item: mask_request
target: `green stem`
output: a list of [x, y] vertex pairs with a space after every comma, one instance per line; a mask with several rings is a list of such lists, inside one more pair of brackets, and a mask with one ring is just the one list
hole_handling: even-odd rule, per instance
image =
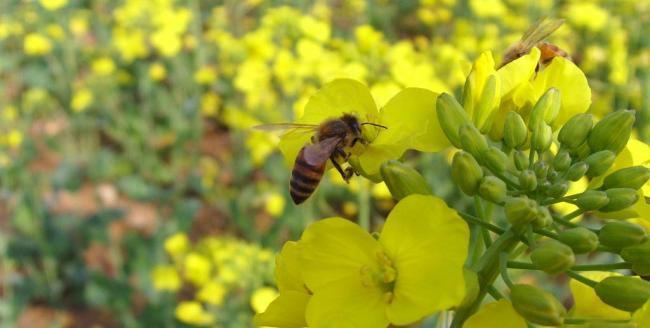
[[575, 201], [572, 199], [568, 197], [560, 197], [562, 198], [557, 198], [551, 199], [544, 201], [541, 202], [540, 205], [551, 205], [557, 203], [564, 202], [568, 203], [575, 204]]
[[359, 224], [365, 231], [370, 231], [370, 195], [369, 190], [368, 181], [364, 179], [361, 179], [360, 184], [360, 188], [358, 196], [359, 208], [359, 217], [358, 215]]
[[[483, 206], [482, 202], [479, 196], [474, 196], [474, 202], [479, 219], [483, 222], [489, 222], [486, 217]], [[485, 246], [488, 247], [492, 244], [492, 240], [490, 236], [489, 231], [485, 229], [481, 229], [481, 235], [482, 235]]]
[[487, 291], [495, 300], [499, 300], [504, 298], [504, 296], [493, 286], [495, 285], [490, 285], [489, 287], [488, 285]]
[[507, 265], [508, 268], [517, 269], [534, 270], [538, 270], [539, 268], [535, 265], [531, 263], [515, 261], [509, 261], [508, 260]]
[[584, 284], [593, 288], [599, 283], [595, 281], [587, 278], [573, 271], [570, 270], [566, 272], [568, 276]]
[[467, 222], [471, 224], [474, 224], [493, 232], [497, 234], [502, 234], [506, 231], [505, 230], [497, 226], [487, 222], [485, 222], [478, 218], [469, 214], [458, 212], [461, 217], [462, 218]]
[[508, 229], [496, 239], [483, 255], [474, 268], [478, 275], [480, 288], [477, 298], [471, 304], [458, 308], [456, 312], [452, 323], [451, 328], [460, 328], [466, 320], [476, 311], [487, 293], [489, 287], [494, 281], [498, 275], [499, 267], [499, 257], [502, 252], [508, 253], [517, 245], [518, 240], [514, 232], [510, 229]]
[[501, 276], [504, 282], [508, 287], [508, 288], [512, 288], [513, 284], [509, 276], [507, 271], [508, 267], [507, 265], [508, 263], [508, 253], [504, 252], [500, 254], [500, 261], [499, 259]]
[[571, 318], [565, 318], [563, 321], [564, 324], [579, 325], [586, 324], [591, 322], [600, 323], [627, 323], [631, 320], [625, 319], [615, 320], [605, 319], [583, 318], [577, 318], [573, 317]]
[[604, 271], [622, 269], [631, 269], [632, 266], [631, 263], [623, 262], [618, 263], [600, 264], [594, 264], [576, 265], [571, 268], [574, 271]]

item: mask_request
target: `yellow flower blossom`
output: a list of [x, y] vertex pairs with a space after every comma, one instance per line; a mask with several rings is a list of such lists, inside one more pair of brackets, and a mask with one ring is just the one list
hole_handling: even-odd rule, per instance
[[155, 289], [160, 290], [177, 291], [181, 286], [181, 280], [175, 267], [173, 266], [157, 266], [153, 269], [152, 276], [153, 285]]
[[172, 30], [164, 28], [154, 32], [151, 36], [150, 40], [154, 48], [156, 48], [160, 54], [166, 57], [172, 57], [176, 55], [181, 49], [182, 45], [182, 41], [180, 36]]
[[80, 36], [88, 32], [88, 21], [85, 17], [81, 16], [74, 16], [70, 19], [69, 24], [69, 28], [73, 35]]
[[284, 197], [280, 193], [274, 192], [266, 197], [265, 202], [265, 211], [275, 217], [279, 216], [283, 213], [286, 201]]
[[[570, 280], [570, 286], [573, 296], [575, 305], [571, 310], [571, 316], [582, 318], [622, 319], [630, 319], [629, 313], [612, 307], [606, 304], [598, 297], [593, 288], [575, 280]], [[600, 281], [610, 276], [619, 275], [619, 274], [612, 272], [591, 271], [582, 273], [585, 277], [595, 281]]]
[[94, 96], [91, 90], [87, 88], [80, 88], [74, 92], [70, 105], [74, 112], [81, 112], [85, 110], [90, 105], [91, 105], [94, 99]]
[[23, 48], [26, 55], [33, 56], [38, 56], [47, 54], [52, 51], [53, 46], [49, 39], [42, 35], [37, 33], [31, 33], [26, 35], [24, 39]]
[[215, 82], [217, 78], [217, 73], [215, 67], [211, 66], [204, 66], [200, 68], [194, 73], [194, 79], [196, 83], [203, 85], [209, 85]]
[[158, 62], [157, 62], [150, 64], [149, 71], [149, 77], [154, 81], [160, 81], [166, 78], [167, 72], [165, 67], [162, 63]]
[[18, 116], [18, 111], [16, 107], [12, 105], [6, 105], [3, 109], [2, 114], [0, 117], [3, 121], [11, 122], [15, 120]]
[[183, 301], [178, 304], [175, 311], [175, 315], [178, 320], [184, 323], [195, 325], [199, 325], [203, 326], [207, 325], [211, 325], [214, 323], [215, 319], [214, 315], [206, 311], [200, 303], [195, 301]]
[[57, 10], [67, 5], [68, 1], [69, 0], [40, 0], [40, 4], [46, 9], [52, 11]]
[[17, 148], [22, 144], [23, 138], [23, 134], [19, 131], [15, 129], [11, 129], [7, 134], [5, 138], [6, 138], [6, 145], [13, 149]]
[[252, 295], [250, 300], [251, 306], [256, 313], [260, 313], [265, 312], [271, 302], [279, 295], [277, 291], [273, 288], [269, 287], [262, 287], [255, 290]]
[[184, 255], [188, 251], [189, 247], [189, 240], [186, 234], [182, 233], [175, 233], [175, 234], [167, 238], [164, 243], [164, 248], [167, 252], [172, 258], [177, 258]]
[[501, 0], [470, 0], [470, 6], [472, 10], [477, 16], [482, 17], [494, 17], [499, 18], [505, 15], [507, 10], [507, 9]]
[[464, 323], [463, 327], [468, 328], [500, 327], [501, 328], [523, 328], [527, 327], [526, 321], [516, 312], [511, 303], [508, 300], [502, 299], [501, 300], [485, 304], [473, 315]]
[[95, 74], [104, 76], [112, 74], [116, 68], [114, 61], [109, 57], [106, 56], [94, 59], [91, 65], [92, 70]]
[[580, 1], [571, 3], [564, 12], [569, 22], [576, 26], [588, 29], [592, 31], [600, 31], [605, 27], [609, 19], [609, 16], [606, 10], [598, 6], [598, 4], [591, 2], [583, 2]]
[[126, 62], [130, 62], [136, 59], [145, 57], [150, 53], [145, 39], [145, 34], [139, 30], [133, 30], [117, 27], [113, 29], [112, 38], [112, 42], [119, 52], [121, 56]]
[[197, 300], [205, 302], [209, 304], [217, 306], [222, 305], [225, 297], [227, 293], [227, 289], [222, 283], [215, 281], [210, 281], [202, 286], [198, 292], [196, 296]]
[[202, 95], [200, 105], [200, 109], [202, 114], [207, 117], [213, 117], [217, 115], [221, 103], [221, 99], [217, 93], [211, 92], [207, 92]]
[[197, 286], [201, 286], [207, 282], [210, 278], [212, 267], [210, 260], [204, 256], [200, 254], [195, 252], [190, 252], [184, 259], [184, 275], [186, 279]]
[[637, 324], [637, 327], [641, 328], [642, 327], [650, 327], [650, 300], [648, 300], [643, 306], [634, 312], [633, 317], [633, 322]]
[[46, 27], [46, 31], [49, 36], [56, 40], [62, 40], [65, 36], [65, 32], [61, 26], [59, 25], [54, 24], [50, 24]]

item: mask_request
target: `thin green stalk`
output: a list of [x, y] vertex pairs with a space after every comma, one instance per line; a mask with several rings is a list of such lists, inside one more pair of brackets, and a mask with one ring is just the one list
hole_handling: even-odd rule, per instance
[[563, 323], [566, 324], [578, 325], [591, 323], [590, 322], [603, 324], [604, 323], [613, 323], [611, 324], [620, 323], [627, 323], [631, 320], [626, 319], [616, 320], [603, 319], [585, 318], [577, 318], [573, 317], [571, 318], [564, 318]]
[[490, 285], [489, 287], [488, 285], [487, 291], [495, 300], [499, 300], [504, 298], [504, 296], [493, 286], [495, 285]]
[[534, 270], [538, 270], [539, 268], [535, 265], [531, 263], [526, 262], [512, 261], [508, 261], [507, 263], [507, 267], [513, 269], [517, 269]]
[[623, 269], [631, 269], [632, 265], [631, 263], [623, 262], [618, 263], [598, 264], [594, 264], [576, 265], [571, 268], [574, 271], [603, 271]]
[[599, 283], [595, 281], [585, 277], [573, 271], [570, 270], [566, 272], [568, 276], [584, 284], [593, 288], [594, 287]]
[[508, 287], [508, 288], [512, 288], [513, 284], [510, 278], [507, 270], [508, 268], [507, 263], [508, 265], [508, 253], [503, 252], [502, 254], [501, 252], [499, 259], [501, 276], [503, 280]]
[[[483, 222], [489, 223], [488, 222], [490, 221], [486, 218], [481, 198], [478, 196], [474, 196], [474, 202], [477, 214], [478, 214], [479, 219]], [[485, 229], [481, 229], [481, 233], [485, 246], [488, 247], [492, 244], [492, 240], [490, 236], [489, 231]]]
[[360, 226], [367, 231], [370, 231], [370, 195], [369, 190], [368, 181], [364, 179], [361, 179], [360, 184], [360, 188], [358, 196], [359, 208], [359, 214], [358, 218]]
[[467, 222], [471, 224], [477, 225], [488, 230], [493, 232], [497, 234], [502, 234], [506, 231], [505, 230], [497, 226], [487, 222], [485, 222], [478, 218], [469, 214], [464, 213], [462, 212], [458, 212], [461, 217], [462, 218]]

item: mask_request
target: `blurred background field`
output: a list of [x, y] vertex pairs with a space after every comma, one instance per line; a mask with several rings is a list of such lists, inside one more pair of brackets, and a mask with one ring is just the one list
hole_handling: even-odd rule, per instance
[[[650, 1], [614, 0], [586, 1], [461, 0], [350, 1], [176, 0], [1, 0], [0, 5], [0, 267], [0, 327], [121, 326], [146, 327], [187, 326], [250, 327], [252, 315], [275, 297], [273, 278], [274, 254], [285, 240], [297, 238], [307, 223], [322, 217], [370, 215], [377, 227], [394, 203], [384, 185], [355, 179], [347, 186], [336, 174], [328, 173], [309, 203], [294, 207], [288, 195], [289, 170], [277, 149], [278, 136], [249, 129], [258, 123], [289, 122], [299, 115], [308, 99], [322, 84], [342, 76], [366, 82], [380, 107], [403, 87], [422, 87], [438, 92], [459, 92], [474, 58], [484, 50], [493, 50], [497, 57], [542, 15], [563, 18], [567, 21], [549, 40], [568, 51], [588, 76], [593, 95], [592, 111], [597, 117], [617, 108], [637, 109], [637, 138], [649, 142], [650, 133]], [[434, 186], [434, 192], [458, 208], [468, 207], [468, 200], [450, 183], [445, 154], [406, 156]]]

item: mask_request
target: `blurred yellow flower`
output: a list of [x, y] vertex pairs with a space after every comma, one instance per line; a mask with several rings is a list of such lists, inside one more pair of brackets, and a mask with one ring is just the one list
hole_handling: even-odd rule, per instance
[[217, 306], [222, 304], [227, 291], [223, 284], [215, 281], [211, 281], [202, 286], [202, 287], [198, 292], [196, 296], [197, 299], [206, 303]]
[[203, 306], [199, 302], [193, 301], [183, 301], [178, 304], [175, 311], [175, 315], [178, 320], [184, 323], [196, 325], [210, 325], [214, 323], [215, 319], [214, 315], [204, 310]]
[[567, 18], [573, 25], [591, 30], [592, 31], [601, 31], [605, 26], [609, 18], [607, 11], [597, 5], [596, 3], [584, 1], [577, 1], [572, 3], [566, 8], [564, 12]]
[[184, 262], [184, 275], [186, 279], [197, 286], [201, 286], [209, 280], [211, 276], [212, 265], [209, 259], [202, 255], [196, 252], [191, 252], [185, 257]]
[[181, 284], [181, 280], [177, 271], [174, 266], [163, 265], [159, 265], [154, 268], [152, 274], [152, 279], [154, 288], [158, 290], [176, 291], [180, 288]]
[[8, 132], [6, 136], [6, 144], [11, 148], [17, 148], [22, 144], [23, 138], [23, 134], [19, 131], [15, 129], [12, 129]]
[[284, 197], [280, 193], [274, 192], [266, 196], [265, 203], [265, 211], [275, 217], [279, 216], [283, 213], [286, 201]]
[[[630, 313], [617, 309], [606, 304], [598, 297], [593, 288], [582, 283], [572, 279], [570, 282], [570, 287], [574, 300], [574, 306], [571, 310], [571, 316], [582, 318], [598, 318], [615, 320], [616, 319], [630, 319]], [[585, 277], [598, 282], [610, 276], [621, 275], [613, 272], [592, 271], [581, 273]]]
[[473, 315], [464, 323], [463, 327], [468, 328], [500, 327], [501, 328], [523, 328], [527, 327], [526, 321], [516, 312], [511, 303], [508, 300], [502, 299], [498, 301], [485, 304]]
[[164, 79], [165, 79], [167, 72], [165, 66], [159, 62], [155, 62], [150, 65], [149, 70], [149, 77], [154, 81], [160, 81]]
[[65, 6], [68, 2], [68, 0], [40, 0], [41, 5], [46, 9], [51, 11], [59, 9]]
[[6, 105], [3, 109], [2, 114], [0, 117], [2, 121], [10, 122], [14, 121], [18, 116], [18, 111], [16, 107], [12, 105]]
[[273, 288], [269, 287], [262, 287], [255, 290], [252, 295], [250, 301], [251, 307], [254, 309], [255, 313], [260, 313], [265, 312], [269, 305], [279, 294], [277, 290]]
[[88, 29], [88, 21], [85, 17], [78, 15], [80, 16], [74, 16], [70, 19], [69, 24], [69, 28], [72, 33], [77, 36], [78, 36], [82, 35], [86, 33]]
[[218, 94], [210, 91], [208, 91], [202, 95], [201, 99], [200, 108], [202, 114], [207, 117], [213, 117], [217, 115], [221, 103], [221, 99]]
[[182, 42], [181, 38], [178, 34], [171, 30], [165, 28], [154, 32], [151, 36], [150, 40], [153, 47], [157, 49], [160, 54], [166, 57], [173, 57], [181, 50]]
[[105, 57], [100, 57], [94, 60], [91, 64], [91, 68], [94, 73], [98, 75], [110, 75], [115, 71], [116, 67], [114, 62], [111, 57], [103, 56]]
[[145, 36], [143, 32], [139, 30], [133, 30], [116, 27], [113, 31], [113, 35], [112, 40], [114, 45], [120, 53], [121, 57], [127, 62], [131, 62], [135, 59], [146, 57], [149, 52], [145, 38]]
[[482, 17], [493, 17], [500, 18], [506, 14], [507, 9], [503, 3], [499, 0], [470, 0], [470, 6], [472, 10], [477, 16]]
[[172, 258], [178, 258], [183, 255], [187, 252], [189, 245], [189, 240], [186, 234], [178, 232], [167, 238], [164, 243], [164, 248], [167, 252]]
[[37, 56], [46, 54], [50, 53], [53, 47], [49, 39], [42, 35], [37, 33], [30, 33], [25, 36], [24, 40], [23, 47], [25, 54], [32, 56]]
[[60, 25], [53, 24], [49, 24], [46, 28], [46, 31], [49, 36], [56, 40], [61, 40], [65, 37], [65, 33], [63, 29]]
[[71, 104], [70, 105], [74, 112], [81, 112], [85, 110], [94, 100], [94, 96], [91, 90], [87, 88], [83, 88], [76, 90], [72, 97]]
[[204, 66], [200, 68], [194, 73], [194, 79], [196, 83], [203, 85], [208, 85], [213, 83], [216, 81], [217, 77], [216, 69], [212, 66]]

